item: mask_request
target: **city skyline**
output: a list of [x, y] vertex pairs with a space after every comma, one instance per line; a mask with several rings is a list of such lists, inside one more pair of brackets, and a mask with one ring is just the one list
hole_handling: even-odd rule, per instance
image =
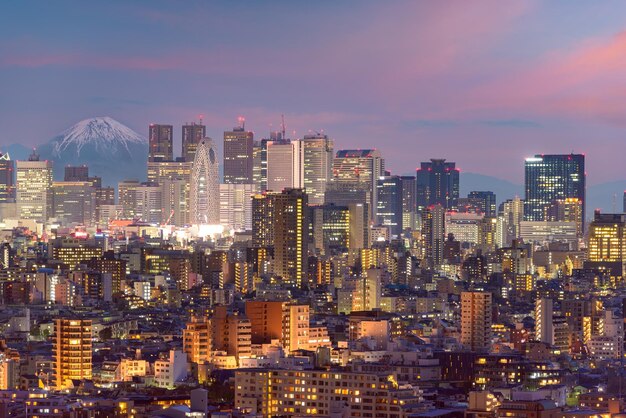
[[[371, 2], [348, 5], [309, 5], [276, 2], [265, 8], [254, 5], [229, 7], [219, 2], [203, 9], [197, 2], [184, 9], [159, 1], [148, 7], [117, 2], [78, 8], [39, 5], [42, 17], [28, 16], [36, 30], [27, 33], [17, 24], [30, 7], [28, 2], [7, 6], [1, 34], [14, 42], [0, 42], [0, 76], [8, 81], [0, 106], [0, 122], [5, 132], [0, 147], [15, 143], [38, 145], [80, 118], [108, 114], [142, 133], [148, 123], [194, 122], [203, 113], [208, 136], [216, 139], [242, 115], [258, 137], [280, 127], [280, 114], [285, 114], [289, 136], [297, 137], [323, 130], [346, 148], [378, 147], [398, 174], [412, 173], [417, 162], [435, 157], [459, 162], [462, 171], [483, 174], [520, 184], [524, 173], [510, 169], [512, 162], [540, 153], [588, 153], [589, 185], [626, 180], [617, 155], [610, 150], [621, 144], [624, 133], [620, 105], [620, 75], [625, 65], [620, 53], [626, 47], [619, 13], [606, 13], [626, 6], [618, 3], [576, 4], [565, 18], [555, 22], [559, 5], [522, 2], [509, 4], [506, 9], [488, 1], [465, 9], [443, 4], [397, 2], [383, 7]], [[38, 89], [37, 100], [28, 100], [19, 93], [27, 86]], [[321, 29], [312, 34], [299, 28], [314, 23]], [[229, 31], [223, 22], [234, 22], [239, 31]], [[91, 27], [79, 39], [76, 35], [87, 23]], [[151, 42], [156, 31], [163, 37], [158, 44]], [[433, 24], [445, 16], [444, 25]]]

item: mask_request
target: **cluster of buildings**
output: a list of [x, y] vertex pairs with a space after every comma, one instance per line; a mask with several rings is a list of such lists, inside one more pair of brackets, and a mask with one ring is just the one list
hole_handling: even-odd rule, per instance
[[321, 132], [291, 141], [282, 130], [258, 141], [241, 120], [238, 127], [224, 133], [222, 158], [202, 123], [183, 125], [181, 157], [174, 157], [173, 125], [150, 124], [147, 182], [130, 179], [108, 188], [85, 167], [66, 167], [64, 181], [54, 181], [51, 161], [40, 161], [35, 152], [27, 162], [0, 157], [0, 264], [0, 417], [274, 417], [281, 416], [372, 417], [588, 418], [617, 416], [623, 412], [626, 239], [626, 213], [595, 213], [590, 222], [585, 220], [585, 156], [577, 154], [537, 155], [525, 160], [525, 196], [498, 201], [491, 191], [476, 191], [460, 196], [461, 173], [453, 162], [435, 158], [420, 164], [415, 175], [392, 175], [379, 149], [336, 150], [334, 141]]

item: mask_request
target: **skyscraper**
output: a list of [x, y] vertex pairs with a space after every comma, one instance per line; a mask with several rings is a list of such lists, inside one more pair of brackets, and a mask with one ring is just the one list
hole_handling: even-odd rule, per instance
[[400, 235], [402, 231], [402, 219], [403, 215], [402, 204], [402, 179], [398, 176], [382, 176], [377, 181], [377, 194], [378, 198], [377, 205], [377, 224], [387, 226], [391, 235], [396, 237]]
[[182, 157], [184, 161], [193, 162], [195, 157], [196, 150], [201, 140], [206, 137], [206, 127], [203, 125], [201, 120], [199, 124], [193, 123], [183, 125], [182, 130]]
[[334, 143], [327, 135], [321, 134], [314, 135], [306, 135], [299, 142], [301, 143], [303, 172], [303, 186], [309, 198], [309, 205], [320, 205], [324, 204], [324, 195], [327, 184], [331, 181], [332, 175], [333, 149]]
[[420, 168], [417, 169], [416, 181], [417, 197], [417, 211], [423, 211], [427, 206], [438, 204], [447, 210], [456, 210], [459, 196], [459, 169], [456, 168], [454, 162], [448, 162], [444, 159], [431, 159], [430, 162], [422, 162]]
[[286, 140], [282, 140], [272, 141], [267, 143], [267, 190], [276, 192], [280, 192], [289, 188], [302, 188], [302, 160], [301, 143], [297, 141]]
[[445, 210], [442, 205], [438, 204], [427, 207], [422, 213], [422, 236], [424, 241], [425, 257], [430, 266], [436, 268], [441, 265], [443, 261], [445, 226]]
[[274, 273], [282, 278], [283, 282], [300, 287], [306, 277], [307, 269], [309, 223], [308, 198], [302, 189], [285, 189], [281, 193], [273, 192], [268, 192], [262, 195], [255, 195], [252, 202], [253, 222], [253, 246], [258, 247], [274, 246]]
[[43, 222], [46, 222], [51, 215], [52, 203], [52, 161], [40, 161], [37, 153], [34, 150], [28, 161], [17, 161], [17, 210], [19, 219], [32, 219]]
[[402, 188], [402, 229], [403, 231], [416, 228], [416, 215], [417, 211], [416, 192], [416, 178], [413, 176], [402, 176], [400, 177]]
[[367, 149], [363, 150], [341, 150], [337, 151], [333, 164], [333, 181], [336, 183], [348, 183], [364, 185], [370, 194], [369, 199], [370, 216], [375, 220], [377, 205], [377, 193], [376, 182], [378, 178], [384, 174], [384, 160], [378, 150], [374, 149]]
[[461, 344], [471, 351], [488, 351], [490, 347], [491, 341], [492, 308], [492, 297], [491, 293], [485, 292], [461, 292]]
[[495, 217], [497, 214], [496, 200], [496, 196], [493, 192], [489, 191], [472, 191], [468, 194], [468, 198], [473, 199], [477, 199], [481, 201], [481, 205], [482, 213], [487, 217]]
[[53, 341], [54, 383], [54, 387], [58, 390], [62, 390], [73, 386], [72, 380], [91, 380], [92, 376], [92, 325], [91, 320], [71, 319], [60, 318], [55, 320]]
[[603, 214], [596, 210], [594, 216], [594, 220], [589, 224], [588, 238], [587, 261], [585, 261], [585, 267], [590, 267], [602, 270], [609, 271], [611, 276], [620, 276], [626, 273], [626, 214]]
[[213, 140], [209, 138], [203, 138], [198, 144], [192, 168], [190, 195], [190, 220], [192, 224], [204, 224], [215, 225], [219, 224], [219, 182], [218, 161]]
[[0, 154], [0, 203], [10, 203], [15, 202], [15, 198], [14, 169], [14, 162], [8, 153]]
[[245, 131], [243, 121], [241, 126], [236, 127], [231, 131], [224, 131], [224, 184], [249, 184], [253, 183], [253, 132]]
[[524, 219], [528, 221], [545, 221], [546, 210], [554, 201], [569, 198], [578, 198], [582, 203], [582, 214], [585, 209], [585, 156], [581, 154], [572, 154], [558, 155], [536, 155], [525, 160], [525, 196]]
[[94, 224], [96, 220], [95, 214], [96, 206], [96, 191], [89, 181], [65, 181], [61, 182], [52, 182], [52, 213], [55, 218], [64, 225], [76, 224], [90, 226]]
[[263, 192], [267, 190], [267, 143], [271, 140], [267, 139], [263, 139], [260, 141], [255, 141], [253, 147], [253, 182], [255, 186], [255, 190], [258, 192]]
[[149, 150], [148, 161], [154, 162], [155, 161], [173, 161], [173, 125], [155, 124], [149, 124]]

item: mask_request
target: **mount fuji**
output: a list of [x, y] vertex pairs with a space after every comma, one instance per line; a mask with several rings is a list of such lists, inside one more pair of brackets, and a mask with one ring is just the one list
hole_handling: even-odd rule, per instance
[[127, 179], [145, 180], [148, 148], [148, 141], [138, 133], [110, 117], [106, 116], [82, 120], [59, 134], [46, 143], [37, 148], [40, 158], [54, 161], [54, 178], [62, 181], [64, 174], [64, 167], [68, 165], [88, 165], [90, 176], [98, 176], [102, 178], [103, 185], [117, 186], [118, 182]]

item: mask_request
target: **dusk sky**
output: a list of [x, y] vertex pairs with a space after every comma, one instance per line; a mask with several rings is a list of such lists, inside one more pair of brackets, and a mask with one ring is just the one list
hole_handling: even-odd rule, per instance
[[523, 158], [536, 153], [586, 152], [589, 184], [626, 179], [624, 159], [626, 136], [626, 1], [548, 1], [274, 1], [270, 2], [234, 1], [105, 1], [3, 2], [0, 6], [0, 146], [16, 143], [38, 145], [83, 118], [109, 115], [146, 136], [149, 122], [174, 124], [178, 142], [181, 124], [203, 115], [209, 135], [221, 145], [223, 131], [232, 127], [240, 114], [246, 117], [246, 125], [259, 139], [278, 126], [283, 113], [291, 137], [322, 130], [336, 140], [336, 148], [380, 148], [392, 173], [411, 173], [421, 161], [439, 157], [455, 161], [463, 171], [486, 174], [519, 183], [523, 181]]

